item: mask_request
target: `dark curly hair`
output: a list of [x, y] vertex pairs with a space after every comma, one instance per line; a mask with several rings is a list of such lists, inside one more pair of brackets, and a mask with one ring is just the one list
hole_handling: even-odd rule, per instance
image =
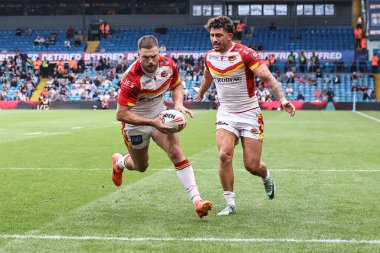
[[232, 21], [229, 17], [225, 16], [216, 16], [218, 17], [210, 18], [205, 26], [204, 27], [209, 33], [212, 28], [216, 29], [220, 29], [221, 28], [228, 33], [233, 33], [234, 31], [234, 25]]

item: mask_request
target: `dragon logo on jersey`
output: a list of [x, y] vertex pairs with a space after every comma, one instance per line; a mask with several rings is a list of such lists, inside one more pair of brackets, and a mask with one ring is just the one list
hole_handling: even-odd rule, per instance
[[236, 56], [230, 56], [229, 55], [228, 60], [232, 62], [236, 60], [237, 59]]

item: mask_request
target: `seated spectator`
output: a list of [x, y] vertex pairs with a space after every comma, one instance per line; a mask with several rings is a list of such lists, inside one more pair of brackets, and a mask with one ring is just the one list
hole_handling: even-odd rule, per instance
[[69, 39], [74, 38], [75, 32], [74, 28], [71, 26], [70, 25], [67, 29], [66, 34], [66, 38]]
[[64, 47], [67, 48], [71, 48], [71, 43], [69, 39], [66, 39], [64, 43]]
[[286, 82], [289, 83], [293, 83], [295, 82], [294, 75], [293, 71], [289, 68], [285, 74]]
[[165, 53], [166, 51], [167, 50], [165, 45], [163, 44], [161, 44], [160, 48], [159, 48], [161, 53]]
[[80, 47], [81, 46], [81, 42], [80, 38], [76, 37], [74, 40], [74, 46], [76, 47]]
[[322, 69], [318, 68], [315, 70], [315, 74], [316, 78], [322, 78], [323, 75], [321, 70]]
[[290, 97], [288, 98], [292, 97], [293, 93], [293, 90], [291, 86], [289, 85], [288, 85], [285, 92], [286, 92], [286, 96]]
[[298, 91], [298, 94], [296, 99], [298, 100], [296, 101], [305, 101], [305, 97], [303, 95], [301, 91]]
[[17, 29], [16, 27], [15, 35], [17, 36], [21, 36], [22, 34], [22, 29], [18, 27]]
[[340, 76], [337, 74], [335, 74], [333, 82], [335, 84], [340, 84], [341, 83]]
[[155, 28], [155, 33], [159, 35], [162, 35], [166, 34], [167, 30], [167, 28], [163, 25]]
[[331, 80], [330, 75], [327, 74], [324, 79], [324, 83], [327, 84], [331, 83]]
[[316, 89], [314, 95], [315, 93], [316, 101], [321, 101], [322, 100], [322, 96], [323, 96], [321, 91], [318, 89]]
[[55, 45], [57, 41], [57, 34], [54, 32], [52, 32], [49, 37], [49, 43], [53, 45]]
[[269, 26], [268, 29], [269, 27], [269, 31], [274, 32], [276, 31], [277, 27], [276, 23], [273, 21], [272, 21]]
[[41, 36], [37, 36], [37, 37], [34, 41], [34, 46], [40, 46], [45, 44], [45, 39]]
[[110, 33], [110, 25], [106, 22], [105, 21], [101, 23], [99, 27], [99, 31], [100, 37], [102, 37], [106, 39]]

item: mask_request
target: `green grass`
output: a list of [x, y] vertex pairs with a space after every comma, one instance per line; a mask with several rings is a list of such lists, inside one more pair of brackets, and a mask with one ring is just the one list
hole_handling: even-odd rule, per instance
[[[289, 117], [283, 112], [264, 111], [265, 129], [263, 160], [269, 165], [278, 187], [276, 198], [271, 201], [266, 198], [260, 179], [249, 175], [243, 168], [241, 147], [237, 147], [234, 160], [236, 201], [238, 213], [231, 217], [217, 217], [216, 213], [224, 207], [224, 200], [218, 176], [218, 158], [215, 143], [214, 111], [196, 111], [196, 118], [190, 119], [187, 127], [180, 135], [183, 150], [193, 165], [198, 185], [203, 197], [214, 201], [214, 207], [210, 214], [202, 220], [195, 215], [192, 204], [177, 178], [172, 165], [164, 153], [152, 142], [150, 148], [150, 166], [146, 173], [125, 172], [122, 188], [114, 187], [110, 178], [111, 156], [114, 152], [126, 152], [121, 136], [120, 125], [115, 121], [115, 111], [40, 111], [2, 110], [0, 117], [0, 252], [281, 252], [380, 252], [380, 240], [379, 197], [380, 163], [379, 147], [380, 139], [379, 123], [352, 112], [299, 111], [294, 119]], [[380, 112], [362, 112], [372, 117], [380, 119]], [[26, 238], [15, 238], [25, 234]], [[48, 236], [62, 236], [55, 239]]]

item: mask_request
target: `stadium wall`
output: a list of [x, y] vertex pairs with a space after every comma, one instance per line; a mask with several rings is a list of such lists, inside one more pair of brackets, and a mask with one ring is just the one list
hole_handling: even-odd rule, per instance
[[[58, 16], [46, 15], [48, 16], [0, 16], [1, 29], [8, 29], [25, 28], [29, 27], [33, 29], [65, 29], [70, 25], [79, 30], [87, 29], [91, 23], [98, 23], [99, 20], [106, 20], [113, 28], [126, 27], [135, 28], [164, 26], [169, 27], [202, 27], [210, 16], [192, 16], [191, 9], [191, 5], [189, 14], [181, 15], [99, 15], [93, 16], [87, 15], [83, 17], [82, 15]], [[351, 26], [352, 22], [352, 1], [346, 2], [334, 2], [336, 7], [334, 16], [295, 16], [293, 5], [289, 3], [288, 16], [257, 16], [253, 17], [249, 16], [237, 16], [237, 9], [233, 11], [232, 19], [237, 20], [243, 19], [249, 26], [258, 27], [267, 27], [273, 20], [280, 27], [307, 26]], [[191, 1], [195, 4], [201, 4], [214, 3], [213, 1]]]
[[[51, 108], [60, 110], [63, 109], [83, 109], [87, 110], [100, 109], [101, 111], [101, 103], [96, 101], [55, 101], [51, 103]], [[36, 109], [38, 102], [11, 101], [0, 101], [0, 109]], [[303, 102], [293, 101], [292, 103], [294, 104], [297, 110], [325, 110], [327, 106], [327, 102]], [[184, 104], [187, 108], [195, 110], [198, 109], [216, 109], [216, 104], [213, 102], [204, 102], [200, 103], [185, 101]], [[380, 102], [373, 103], [361, 102], [356, 103], [356, 110], [362, 111], [369, 110], [375, 110], [380, 111]], [[278, 110], [280, 106], [279, 102], [264, 102], [259, 105], [264, 110]], [[336, 110], [352, 110], [353, 106], [352, 102], [335, 102], [334, 105]], [[109, 102], [109, 109], [116, 110], [116, 101]], [[173, 101], [167, 101], [166, 105], [170, 108], [173, 108]]]

